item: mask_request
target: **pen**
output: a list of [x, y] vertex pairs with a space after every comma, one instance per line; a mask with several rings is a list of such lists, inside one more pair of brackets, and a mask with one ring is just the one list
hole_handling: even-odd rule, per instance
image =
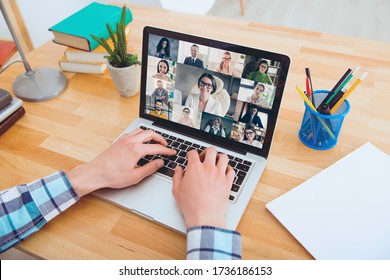
[[328, 100], [333, 94], [336, 90], [348, 76], [352, 71], [349, 67], [348, 69], [341, 78], [336, 84], [334, 87], [325, 98], [321, 103], [320, 105], [325, 104], [323, 103], [327, 104]]
[[337, 102], [333, 107], [331, 110], [332, 115], [344, 101], [354, 90], [361, 82], [367, 75], [369, 73], [365, 72], [353, 83], [353, 84], [346, 92]]
[[312, 102], [313, 98], [312, 93], [310, 86], [310, 82], [308, 77], [306, 77], [306, 94], [309, 100]]
[[[313, 105], [307, 97], [299, 86], [296, 86], [296, 88], [299, 93], [302, 97], [307, 105], [314, 111], [317, 112], [316, 108]], [[318, 119], [321, 123], [330, 136], [334, 139], [336, 138], [330, 129], [325, 123], [324, 120], [317, 116]]]
[[315, 97], [313, 93], [314, 91], [312, 84], [311, 73], [310, 75], [310, 70], [309, 68], [305, 68], [306, 76], [307, 76], [307, 80], [309, 83], [310, 92], [311, 96], [311, 100], [314, 107], [316, 107], [315, 102]]
[[335, 96], [329, 103], [328, 108], [332, 109], [334, 106], [338, 101], [343, 96], [347, 90], [345, 87], [343, 89], [338, 92]]
[[340, 90], [341, 89], [346, 86], [346, 85], [352, 78], [360, 68], [361, 67], [356, 67], [354, 71], [350, 74], [348, 76], [335, 91], [331, 97], [330, 97], [326, 103], [326, 104], [330, 105], [329, 104], [332, 100], [337, 94]]
[[306, 89], [307, 97], [308, 95], [310, 101], [311, 97], [311, 93], [312, 95], [310, 87], [309, 79], [310, 78], [306, 77]]

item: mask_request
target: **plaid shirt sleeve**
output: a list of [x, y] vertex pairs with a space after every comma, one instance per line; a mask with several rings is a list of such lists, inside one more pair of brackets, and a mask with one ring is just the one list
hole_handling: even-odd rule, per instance
[[16, 186], [10, 189], [5, 190], [0, 193], [0, 253], [22, 241], [27, 237], [40, 229], [46, 223], [75, 203], [79, 198], [77, 194], [72, 187], [64, 172], [58, 171], [56, 173], [30, 183]]
[[187, 230], [187, 260], [237, 260], [241, 259], [242, 252], [241, 245], [241, 236], [238, 232], [225, 229], [207, 226], [201, 226], [197, 227], [192, 227]]

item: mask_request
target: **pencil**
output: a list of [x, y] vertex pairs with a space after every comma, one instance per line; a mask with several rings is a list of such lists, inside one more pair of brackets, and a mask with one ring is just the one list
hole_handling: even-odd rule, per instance
[[302, 97], [307, 105], [314, 111], [317, 112], [316, 108], [313, 105], [308, 98], [304, 93], [302, 89], [298, 86], [296, 86], [296, 88], [299, 93]]
[[354, 83], [338, 101], [333, 107], [331, 110], [331, 114], [333, 114], [344, 101], [355, 89], [367, 75], [369, 73], [365, 72], [354, 82]]
[[[309, 83], [308, 77], [306, 77], [306, 89], [307, 97], [299, 87], [298, 92], [306, 98], [304, 99], [307, 104], [312, 104], [309, 98], [312, 98], [312, 95]], [[309, 115], [311, 127], [313, 138], [312, 136], [313, 144], [314, 146], [316, 139], [316, 134], [314, 134], [315, 129], [315, 125], [314, 121], [312, 117], [314, 116], [310, 115]], [[314, 105], [312, 109], [315, 108]]]
[[[304, 93], [302, 89], [298, 86], [296, 86], [296, 88], [299, 93], [302, 97], [307, 105], [314, 111], [317, 112], [316, 108], [313, 105]], [[334, 139], [336, 138], [330, 129], [326, 124], [324, 121], [324, 120], [317, 116], [318, 119], [321, 123], [330, 136]]]
[[342, 83], [348, 76], [352, 71], [349, 67], [348, 69], [341, 78], [336, 84], [325, 98], [321, 103], [319, 107], [316, 108], [320, 108], [321, 104], [329, 104], [327, 103], [329, 99], [333, 94], [339, 87]]
[[360, 68], [361, 67], [356, 67], [354, 71], [350, 74], [348, 76], [335, 91], [331, 97], [330, 97], [326, 103], [327, 104], [329, 105], [332, 100], [342, 88], [346, 86], [346, 85], [352, 78]]

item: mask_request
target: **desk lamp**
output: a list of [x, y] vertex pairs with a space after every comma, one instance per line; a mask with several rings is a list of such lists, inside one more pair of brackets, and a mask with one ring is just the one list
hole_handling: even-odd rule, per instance
[[13, 83], [13, 90], [16, 96], [23, 100], [34, 102], [45, 101], [58, 96], [64, 91], [67, 86], [67, 80], [63, 73], [57, 69], [44, 67], [35, 69], [32, 69], [27, 61], [19, 41], [15, 33], [2, 1], [0, 0], [0, 9], [20, 55], [23, 61], [26, 72], [18, 76]]

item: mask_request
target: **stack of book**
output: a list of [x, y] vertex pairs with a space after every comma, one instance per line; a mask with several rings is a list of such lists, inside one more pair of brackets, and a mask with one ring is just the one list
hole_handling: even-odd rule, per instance
[[[93, 34], [100, 38], [106, 39], [108, 44], [113, 46], [106, 24], [110, 25], [114, 33], [116, 30], [116, 23], [120, 20], [122, 11], [121, 7], [93, 2], [87, 6], [48, 29], [54, 34], [54, 42], [60, 44], [67, 46], [63, 56], [59, 61], [59, 66], [63, 71], [80, 73], [103, 74], [107, 71], [106, 59], [104, 56], [108, 55], [105, 49], [92, 39], [91, 34]], [[128, 8], [125, 22], [127, 35], [129, 34], [129, 24], [132, 20], [132, 14]]]
[[6, 91], [2, 89], [0, 89], [0, 135], [1, 135], [5, 132], [18, 120], [25, 114], [25, 110], [22, 106], [23, 102], [18, 98], [14, 97], [14, 98]]

